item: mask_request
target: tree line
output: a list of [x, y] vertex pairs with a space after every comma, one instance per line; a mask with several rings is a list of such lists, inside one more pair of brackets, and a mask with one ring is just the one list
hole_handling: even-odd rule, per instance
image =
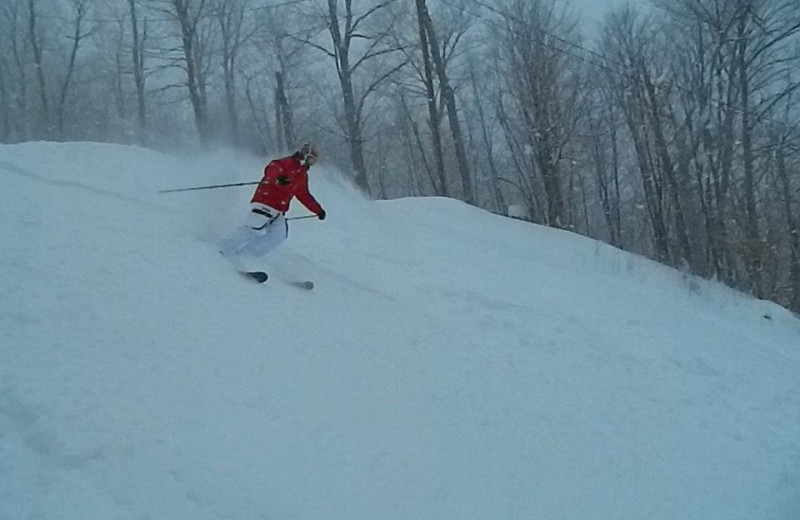
[[599, 24], [589, 24], [561, 0], [3, 0], [0, 13], [0, 143], [36, 140], [90, 140], [137, 144], [155, 148], [227, 145], [266, 154], [282, 153], [311, 138], [321, 146], [326, 159], [352, 172], [356, 183], [374, 198], [443, 195], [497, 212], [580, 233], [800, 311], [800, 16], [797, 0], [655, 0], [640, 10], [627, 5], [608, 12]]

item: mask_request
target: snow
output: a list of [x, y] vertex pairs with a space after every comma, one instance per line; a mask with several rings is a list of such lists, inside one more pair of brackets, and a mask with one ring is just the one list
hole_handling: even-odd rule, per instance
[[521, 204], [515, 204], [513, 205], [509, 205], [507, 209], [507, 216], [515, 218], [525, 219], [528, 218], [529, 213], [528, 208]]
[[[368, 202], [337, 172], [322, 165], [311, 170], [311, 189], [329, 213], [328, 219], [292, 221], [290, 238], [265, 264], [272, 278], [266, 287], [247, 282], [215, 250], [214, 241], [242, 219], [252, 187], [166, 194], [157, 190], [258, 179], [265, 159], [224, 152], [182, 158], [133, 147], [85, 143], [32, 143], [0, 147], [0, 233], [4, 243], [0, 266], [0, 520], [256, 519], [341, 520], [364, 519], [647, 519], [796, 520], [800, 515], [800, 323], [789, 311], [583, 237], [495, 215], [452, 200], [436, 198]], [[281, 281], [313, 279], [315, 290], [301, 291]], [[296, 201], [290, 217], [306, 214]]]

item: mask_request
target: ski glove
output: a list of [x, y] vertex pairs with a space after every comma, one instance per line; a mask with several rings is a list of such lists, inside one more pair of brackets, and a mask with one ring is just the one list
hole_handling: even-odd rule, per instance
[[282, 186], [290, 184], [290, 180], [288, 176], [286, 175], [281, 175], [276, 178], [277, 184]]
[[319, 220], [325, 220], [326, 216], [326, 214], [325, 210], [321, 210], [321, 212], [317, 215]]

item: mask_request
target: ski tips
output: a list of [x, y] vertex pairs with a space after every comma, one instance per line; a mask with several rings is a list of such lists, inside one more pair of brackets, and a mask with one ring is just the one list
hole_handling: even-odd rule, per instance
[[[238, 271], [244, 276], [261, 284], [265, 283], [269, 278], [267, 273], [260, 271]], [[308, 280], [304, 281], [283, 281], [289, 285], [309, 291], [314, 289], [315, 286], [313, 282]]]
[[269, 277], [266, 272], [254, 271], [252, 272], [242, 272], [241, 274], [250, 278], [255, 281], [259, 283], [263, 283], [267, 281]]

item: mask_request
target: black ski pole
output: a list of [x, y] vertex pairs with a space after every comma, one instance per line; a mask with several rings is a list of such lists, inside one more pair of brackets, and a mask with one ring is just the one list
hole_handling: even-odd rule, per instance
[[261, 181], [255, 181], [253, 182], [249, 182], [215, 185], [187, 188], [164, 190], [160, 190], [159, 193], [166, 193], [179, 192], [201, 190], [220, 188], [240, 186], [253, 185], [261, 184]]
[[295, 217], [286, 218], [287, 221], [294, 220], [304, 219], [313, 218], [318, 218], [318, 216], [316, 215], [309, 215], [305, 216]]

